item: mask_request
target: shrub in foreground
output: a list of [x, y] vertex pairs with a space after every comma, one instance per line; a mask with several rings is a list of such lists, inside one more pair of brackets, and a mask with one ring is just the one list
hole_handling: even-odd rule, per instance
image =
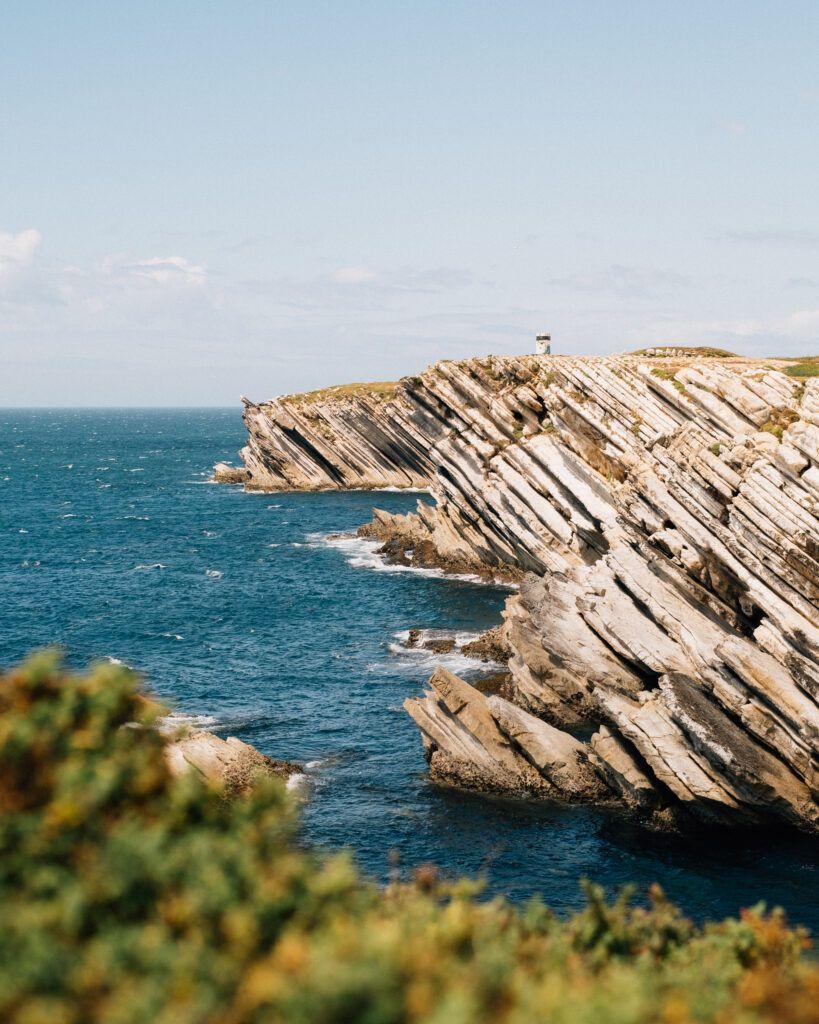
[[418, 871], [412, 882], [381, 889], [359, 879], [347, 855], [317, 856], [297, 848], [293, 810], [279, 782], [263, 779], [246, 798], [227, 800], [193, 777], [172, 779], [165, 768], [162, 737], [151, 727], [156, 711], [139, 698], [132, 673], [103, 665], [82, 676], [66, 673], [52, 655], [41, 655], [0, 679], [0, 1020], [14, 1024], [242, 1024], [246, 1022], [460, 1024], [547, 1021], [559, 1024], [620, 1024], [655, 1021], [802, 1022], [819, 1021], [819, 970], [805, 958], [806, 936], [787, 927], [780, 912], [747, 911], [742, 917], [697, 929], [655, 890], [648, 908], [633, 908], [625, 896], [608, 904], [599, 889], [588, 886], [586, 910], [560, 921], [537, 900], [518, 908], [502, 900], [478, 901], [473, 883], [444, 884], [431, 869]]

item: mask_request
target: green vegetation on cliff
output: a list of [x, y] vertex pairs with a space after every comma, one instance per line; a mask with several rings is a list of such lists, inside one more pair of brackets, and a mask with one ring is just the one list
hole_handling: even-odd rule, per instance
[[13, 1024], [241, 1024], [245, 1022], [453, 1024], [547, 1021], [563, 1024], [620, 1024], [655, 1021], [804, 1022], [819, 1020], [819, 970], [804, 957], [805, 935], [787, 928], [781, 914], [752, 910], [737, 919], [696, 928], [656, 891], [648, 909], [632, 908], [625, 896], [609, 905], [596, 887], [587, 887], [588, 908], [562, 922], [536, 900], [518, 909], [502, 900], [479, 901], [474, 883], [442, 883], [432, 869], [419, 870], [412, 881], [380, 889], [359, 879], [347, 855], [315, 856], [297, 847], [293, 809], [277, 780], [260, 780], [251, 795], [230, 801], [191, 775], [173, 780], [165, 767], [162, 736], [151, 727], [157, 711], [138, 696], [136, 677], [114, 666], [96, 667], [84, 676], [66, 673], [53, 655], [41, 655], [0, 679], [0, 1020]]
[[786, 368], [785, 373], [792, 377], [805, 378], [819, 376], [819, 357], [804, 357]]
[[298, 405], [315, 403], [338, 399], [349, 399], [370, 397], [385, 401], [391, 399], [395, 394], [398, 382], [370, 382], [335, 385], [309, 392], [283, 396], [281, 400], [286, 404]]

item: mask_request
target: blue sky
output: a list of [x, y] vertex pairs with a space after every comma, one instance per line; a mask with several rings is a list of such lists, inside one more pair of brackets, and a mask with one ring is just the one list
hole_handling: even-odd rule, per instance
[[551, 330], [558, 352], [607, 353], [650, 343], [719, 344], [750, 355], [819, 353], [819, 9], [815, 2], [354, 2], [47, 2], [6, 0], [0, 38], [0, 405], [234, 404], [242, 392], [256, 398], [348, 380], [383, 379], [414, 372], [438, 358], [529, 351], [538, 330]]

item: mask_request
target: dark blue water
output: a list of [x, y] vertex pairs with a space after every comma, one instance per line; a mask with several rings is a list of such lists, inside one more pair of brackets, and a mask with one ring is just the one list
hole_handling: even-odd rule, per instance
[[0, 664], [7, 666], [39, 646], [60, 642], [74, 665], [96, 658], [116, 658], [144, 672], [154, 689], [183, 712], [222, 732], [235, 734], [274, 756], [311, 763], [303, 832], [310, 843], [353, 848], [364, 871], [383, 879], [388, 874], [390, 851], [397, 851], [402, 869], [431, 860], [451, 873], [485, 873], [490, 888], [520, 899], [538, 891], [560, 911], [579, 906], [578, 878], [585, 875], [610, 886], [657, 881], [695, 917], [723, 915], [762, 899], [784, 906], [795, 920], [819, 927], [819, 900], [812, 841], [774, 832], [758, 838], [724, 836], [689, 841], [647, 834], [614, 815], [588, 809], [561, 809], [453, 794], [428, 785], [419, 734], [399, 705], [421, 691], [434, 659], [400, 652], [394, 635], [412, 626], [479, 631], [499, 621], [503, 590], [405, 572], [378, 571], [379, 562], [358, 544], [330, 546], [321, 538], [335, 531], [349, 531], [368, 519], [373, 503], [397, 512], [413, 508], [417, 496], [391, 493], [369, 494], [260, 495], [204, 482], [214, 461], [234, 458], [245, 434], [237, 411], [0, 411]]

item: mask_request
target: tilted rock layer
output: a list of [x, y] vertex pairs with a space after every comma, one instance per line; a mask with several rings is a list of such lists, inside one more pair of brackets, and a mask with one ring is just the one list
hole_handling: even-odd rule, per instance
[[382, 540], [391, 556], [450, 568], [523, 577], [504, 614], [511, 680], [504, 697], [488, 697], [448, 674], [435, 674], [428, 694], [406, 706], [423, 733], [432, 774], [443, 781], [487, 789], [627, 803], [648, 816], [757, 824], [775, 819], [816, 831], [819, 655], [819, 378], [799, 382], [783, 373], [784, 362], [676, 357], [528, 357], [442, 362], [386, 391], [329, 392], [246, 406], [248, 488], [303, 489], [400, 486], [431, 488], [436, 503], [419, 502], [417, 513], [400, 517], [378, 512], [367, 533]]
[[228, 794], [242, 793], [250, 789], [256, 777], [273, 775], [285, 780], [301, 771], [301, 767], [295, 763], [273, 760], [234, 736], [225, 739], [206, 731], [183, 731], [165, 746], [166, 760], [171, 773], [178, 776], [192, 771], [208, 781], [222, 786]]

